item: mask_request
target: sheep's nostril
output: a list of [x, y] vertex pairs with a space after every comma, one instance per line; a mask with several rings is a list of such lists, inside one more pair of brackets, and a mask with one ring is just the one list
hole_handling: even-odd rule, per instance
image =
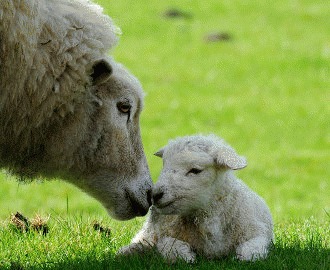
[[153, 203], [156, 204], [157, 204], [158, 201], [163, 197], [164, 193], [164, 192], [161, 191], [161, 192], [155, 194], [154, 193], [152, 197], [153, 199]]

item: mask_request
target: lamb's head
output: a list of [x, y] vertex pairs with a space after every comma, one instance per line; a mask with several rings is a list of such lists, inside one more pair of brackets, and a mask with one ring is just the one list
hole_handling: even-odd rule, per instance
[[237, 155], [235, 151], [221, 139], [213, 135], [205, 136], [198, 135], [196, 136], [187, 136], [170, 141], [168, 145], [158, 151], [155, 155], [163, 158], [163, 168], [159, 178], [153, 189], [153, 203], [159, 213], [166, 214], [191, 215], [197, 212], [206, 210], [212, 202], [213, 196], [218, 190], [221, 185], [221, 177], [227, 170], [236, 170], [244, 168], [247, 164], [245, 158]]

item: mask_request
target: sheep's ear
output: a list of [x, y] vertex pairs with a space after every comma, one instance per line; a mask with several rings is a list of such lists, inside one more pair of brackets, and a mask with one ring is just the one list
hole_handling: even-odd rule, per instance
[[93, 85], [97, 85], [104, 82], [108, 80], [112, 73], [112, 67], [109, 62], [104, 59], [100, 59], [102, 60], [98, 60], [93, 64], [92, 69], [91, 75]]
[[241, 156], [238, 155], [232, 148], [228, 147], [222, 147], [218, 152], [216, 160], [216, 162], [219, 166], [228, 168], [233, 170], [237, 170], [245, 168], [247, 166], [247, 162], [245, 158]]
[[164, 149], [165, 148], [162, 148], [155, 153], [153, 154], [156, 156], [162, 158], [163, 157]]

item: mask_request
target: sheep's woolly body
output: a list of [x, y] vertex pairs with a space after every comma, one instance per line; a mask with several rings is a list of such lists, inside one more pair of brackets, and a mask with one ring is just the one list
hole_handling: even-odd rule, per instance
[[143, 100], [143, 91], [139, 81], [122, 66], [108, 56], [109, 51], [117, 42], [118, 30], [107, 15], [103, 14], [101, 7], [86, 0], [0, 0], [0, 168], [5, 168], [24, 179], [33, 179], [41, 177], [46, 179], [59, 178], [70, 182], [96, 198], [104, 205], [112, 216], [122, 219], [126, 219], [145, 214], [149, 207], [150, 200], [148, 196], [151, 184], [151, 180], [141, 141], [139, 121]]
[[[81, 102], [81, 92], [85, 92], [85, 86], [88, 82], [88, 64], [103, 56], [116, 42], [115, 29], [108, 16], [103, 15], [100, 7], [87, 1], [44, 0], [36, 1], [2, 0], [0, 4], [0, 19], [1, 23], [0, 34], [0, 70], [1, 76], [0, 87], [1, 95], [0, 112], [8, 117], [0, 117], [2, 127], [15, 133], [6, 135], [16, 136], [26, 129], [26, 123], [29, 123], [29, 128], [33, 129], [37, 128], [50, 118], [56, 109], [62, 116], [70, 111], [74, 110], [75, 104]], [[17, 107], [21, 109], [12, 114], [12, 107]], [[13, 128], [7, 129], [12, 124]]]
[[[0, 5], [0, 19], [1, 23], [0, 32], [0, 121], [0, 145], [4, 156], [10, 156], [11, 152], [19, 153], [23, 156], [36, 150], [31, 148], [42, 135], [47, 126], [56, 119], [60, 119], [75, 111], [79, 105], [93, 98], [90, 92], [86, 90], [86, 85], [90, 84], [91, 64], [105, 55], [117, 42], [116, 31], [118, 32], [108, 16], [102, 14], [102, 9], [97, 5], [85, 0], [41, 0], [37, 1], [17, 0], [1, 0]], [[20, 156], [11, 158], [19, 163]], [[12, 144], [5, 138], [12, 138]], [[19, 140], [20, 144], [15, 143]]]
[[[228, 163], [238, 164], [241, 166], [244, 159], [236, 154], [227, 144], [213, 136], [197, 136], [195, 137], [187, 137], [172, 141], [163, 150], [164, 167], [158, 181], [153, 190], [155, 200], [158, 193], [165, 193], [159, 201], [154, 201], [155, 205], [151, 207], [150, 215], [141, 230], [132, 240], [133, 246], [139, 243], [144, 246], [155, 245], [161, 254], [173, 261], [175, 257], [180, 257], [188, 261], [195, 261], [195, 252], [208, 258], [219, 258], [234, 253], [241, 260], [251, 260], [265, 257], [273, 237], [273, 228], [271, 214], [263, 199], [250, 189], [240, 180], [236, 178], [231, 170], [222, 167], [228, 164], [218, 163], [206, 165], [209, 160], [226, 160], [228, 153], [232, 159]], [[204, 171], [210, 187], [202, 186], [206, 180], [201, 176], [184, 173], [191, 168], [204, 163]], [[170, 250], [167, 246], [175, 245], [176, 240], [183, 243]], [[130, 248], [123, 248], [120, 253], [131, 253]], [[208, 202], [204, 204], [200, 204], [201, 199]], [[206, 194], [209, 198], [201, 198]], [[168, 200], [175, 204], [167, 204]], [[179, 171], [184, 167], [183, 174]], [[197, 190], [194, 194], [191, 189]], [[190, 247], [187, 252], [187, 243]], [[198, 155], [201, 159], [197, 161]]]

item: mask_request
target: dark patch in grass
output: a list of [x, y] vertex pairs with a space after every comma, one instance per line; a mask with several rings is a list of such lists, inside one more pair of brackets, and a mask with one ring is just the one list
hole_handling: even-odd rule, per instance
[[210, 33], [205, 36], [204, 39], [207, 42], [218, 42], [229, 41], [233, 39], [232, 35], [226, 32], [218, 32], [214, 33]]
[[167, 18], [173, 19], [177, 18], [188, 19], [192, 19], [193, 17], [191, 13], [178, 9], [174, 8], [168, 8], [163, 14], [164, 17]]
[[29, 231], [30, 223], [28, 219], [21, 214], [22, 213], [17, 212], [16, 214], [12, 214], [10, 219], [11, 223], [15, 229], [16, 228], [19, 231], [23, 232], [27, 232]]
[[8, 269], [13, 270], [23, 270], [25, 269], [23, 265], [18, 262], [11, 262], [10, 264], [10, 268]]
[[25, 232], [29, 232], [30, 230], [38, 232], [42, 232], [42, 235], [46, 235], [49, 231], [49, 226], [48, 228], [47, 221], [49, 219], [44, 219], [37, 215], [31, 221], [23, 215], [21, 213], [17, 212], [16, 214], [12, 214], [10, 220], [12, 227], [19, 231], [23, 233]]
[[95, 221], [93, 223], [93, 229], [106, 236], [106, 237], [110, 237], [111, 235], [111, 230], [110, 228], [101, 226], [99, 222]]

